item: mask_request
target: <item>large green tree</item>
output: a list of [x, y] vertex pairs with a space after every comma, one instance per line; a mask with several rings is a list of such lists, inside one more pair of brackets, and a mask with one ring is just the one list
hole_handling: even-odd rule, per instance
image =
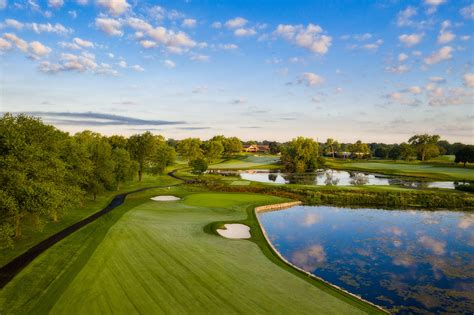
[[180, 155], [188, 161], [188, 163], [192, 161], [203, 157], [203, 151], [201, 148], [202, 143], [200, 139], [198, 138], [187, 138], [182, 140], [178, 143], [177, 150]]
[[438, 156], [440, 152], [437, 144], [440, 139], [440, 135], [433, 135], [424, 134], [420, 135], [415, 135], [411, 137], [408, 141], [409, 144], [415, 147], [419, 159], [422, 161]]
[[131, 158], [138, 163], [138, 177], [139, 181], [142, 181], [145, 165], [154, 155], [156, 152], [156, 137], [149, 132], [146, 132], [142, 134], [137, 134], [130, 137], [128, 141], [128, 149], [130, 153]]
[[204, 142], [203, 146], [204, 148], [204, 152], [205, 156], [209, 162], [213, 162], [221, 157], [224, 151], [224, 147], [221, 140], [210, 140], [205, 142]]
[[300, 173], [312, 171], [316, 170], [318, 167], [318, 161], [319, 155], [318, 150], [319, 144], [310, 138], [299, 137], [294, 139], [288, 143], [283, 147], [281, 159], [287, 171]]
[[463, 163], [465, 167], [467, 163], [474, 163], [474, 145], [465, 145], [455, 153], [455, 163]]

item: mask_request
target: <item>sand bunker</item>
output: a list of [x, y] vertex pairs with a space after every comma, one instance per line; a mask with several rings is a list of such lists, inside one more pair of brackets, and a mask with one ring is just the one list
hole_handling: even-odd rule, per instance
[[181, 199], [175, 196], [167, 195], [162, 195], [164, 196], [160, 196], [152, 197], [151, 200], [158, 201], [176, 201]]
[[247, 226], [242, 224], [226, 224], [224, 225], [225, 229], [217, 229], [218, 234], [224, 237], [232, 239], [247, 239], [251, 237], [250, 231], [250, 227]]

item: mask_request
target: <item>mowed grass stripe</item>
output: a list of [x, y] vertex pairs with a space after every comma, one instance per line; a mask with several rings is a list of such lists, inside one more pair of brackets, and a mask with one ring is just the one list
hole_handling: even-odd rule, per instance
[[55, 304], [50, 313], [85, 313], [90, 314], [107, 312], [111, 309], [126, 313], [223, 313], [256, 313], [271, 312], [292, 313], [296, 312], [309, 314], [318, 311], [326, 313], [359, 313], [358, 309], [317, 288], [306, 281], [295, 276], [268, 260], [255, 243], [243, 240], [229, 240], [203, 232], [203, 227], [212, 222], [222, 220], [241, 220], [246, 218], [246, 207], [251, 204], [279, 202], [280, 198], [248, 194], [196, 194], [187, 197], [183, 202], [165, 203], [149, 202], [132, 209], [115, 224], [86, 264]]

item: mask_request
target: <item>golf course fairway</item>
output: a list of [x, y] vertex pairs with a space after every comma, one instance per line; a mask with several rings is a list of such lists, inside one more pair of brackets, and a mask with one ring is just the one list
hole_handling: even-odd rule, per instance
[[[0, 314], [14, 313], [89, 314], [118, 313], [123, 314], [148, 313], [253, 313], [342, 314], [377, 313], [377, 309], [308, 278], [279, 261], [266, 244], [254, 216], [253, 210], [255, 206], [286, 201], [282, 198], [254, 194], [206, 193], [192, 192], [177, 187], [169, 190], [155, 189], [127, 197], [125, 204], [58, 243], [37, 258], [0, 291]], [[243, 223], [251, 228], [252, 238], [248, 240], [233, 240], [220, 237], [213, 232], [213, 226], [221, 226], [221, 223]], [[184, 199], [177, 201], [161, 202], [151, 201], [150, 197], [161, 194], [171, 194]]]

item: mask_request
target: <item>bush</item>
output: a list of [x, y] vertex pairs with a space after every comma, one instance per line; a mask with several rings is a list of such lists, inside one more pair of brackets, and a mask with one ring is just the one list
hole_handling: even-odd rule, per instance
[[470, 192], [473, 193], [474, 191], [474, 184], [470, 183], [472, 184], [465, 184], [457, 185], [455, 188], [455, 189], [466, 192]]
[[208, 164], [206, 160], [202, 158], [198, 158], [190, 162], [189, 164], [193, 169], [193, 173], [199, 174], [203, 174], [208, 168]]

